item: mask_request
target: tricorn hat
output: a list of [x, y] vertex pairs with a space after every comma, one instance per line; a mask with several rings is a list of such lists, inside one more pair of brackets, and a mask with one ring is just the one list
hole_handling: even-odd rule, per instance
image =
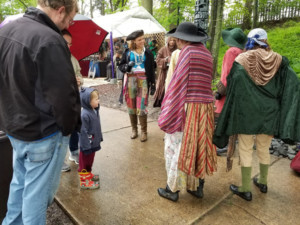
[[245, 45], [247, 42], [247, 37], [244, 33], [240, 28], [229, 28], [222, 31], [222, 37], [225, 43], [230, 46], [232, 47], [236, 47], [242, 49], [244, 49]]
[[144, 35], [144, 31], [142, 30], [138, 30], [133, 32], [127, 36], [126, 41], [133, 40], [134, 40], [139, 37]]
[[173, 29], [167, 33], [167, 36], [175, 37], [176, 38], [187, 41], [194, 42], [202, 42], [206, 41], [210, 39], [206, 32], [201, 28], [196, 28], [198, 27], [194, 24], [190, 22], [184, 22], [180, 24], [179, 25], [176, 29], [176, 30]]

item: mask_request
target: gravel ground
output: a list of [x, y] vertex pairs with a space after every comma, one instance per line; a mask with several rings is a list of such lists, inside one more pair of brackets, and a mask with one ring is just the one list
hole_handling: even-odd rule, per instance
[[46, 224], [49, 225], [74, 225], [74, 224], [65, 212], [61, 209], [59, 205], [54, 201], [50, 207], [49, 207], [47, 211], [47, 215]]
[[[120, 105], [119, 102], [119, 98], [121, 91], [121, 85], [113, 84], [106, 84], [97, 86], [93, 87], [95, 88], [99, 91], [100, 99], [100, 105], [110, 108], [117, 109], [122, 111], [127, 112], [127, 108], [126, 104], [125, 99], [123, 99], [124, 103]], [[157, 119], [160, 111], [160, 108], [154, 108], [152, 107], [154, 102], [153, 96], [149, 96], [148, 111], [148, 117], [152, 119]]]
[[[105, 85], [100, 85], [93, 87], [99, 91], [100, 99], [100, 105], [110, 108], [111, 108], [127, 112], [127, 108], [124, 100], [124, 104], [119, 105], [119, 98], [121, 91], [121, 86], [116, 84], [103, 84]], [[74, 224], [66, 213], [62, 210], [58, 204], [54, 201], [47, 211], [47, 225], [74, 225]], [[159, 114], [160, 110], [159, 108], [153, 108], [152, 106], [154, 101], [153, 100], [153, 96], [150, 96], [149, 100], [148, 109], [148, 117], [151, 119], [157, 119]], [[129, 116], [128, 119], [129, 121]]]

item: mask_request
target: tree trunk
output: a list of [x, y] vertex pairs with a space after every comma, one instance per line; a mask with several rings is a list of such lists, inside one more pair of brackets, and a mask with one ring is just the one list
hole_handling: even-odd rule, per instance
[[153, 12], [153, 0], [141, 0], [141, 4], [152, 16]]
[[217, 9], [217, 14], [216, 18], [217, 18], [215, 30], [215, 34], [213, 40], [213, 42], [211, 48], [211, 53], [213, 57], [213, 79], [216, 77], [217, 73], [218, 58], [220, 43], [221, 32], [222, 28], [223, 18], [223, 12], [225, 1], [226, 0], [219, 0], [218, 3], [219, 3]]
[[245, 5], [245, 12], [243, 17], [243, 21], [241, 29], [243, 30], [248, 29], [251, 27], [251, 22], [252, 8], [252, 4], [253, 0], [246, 0]]
[[253, 15], [252, 27], [251, 28], [253, 29], [257, 27], [258, 19], [259, 12], [258, 11], [258, 0], [254, 0]]
[[81, 3], [80, 12], [82, 15], [85, 15], [84, 4], [84, 0], [81, 0], [80, 3]]
[[[176, 7], [175, 4], [170, 1], [169, 4], [169, 15], [172, 15], [174, 12]], [[169, 27], [170, 30], [172, 30], [172, 29], [177, 27], [177, 25], [176, 24], [172, 22]], [[172, 21], [174, 21], [173, 19]]]
[[218, 1], [216, 0], [211, 0], [211, 10], [210, 14], [209, 31], [208, 30], [209, 35], [211, 38], [209, 42], [210, 43], [209, 48], [210, 52], [212, 50], [212, 46], [214, 41], [216, 25], [217, 17]]
[[105, 4], [104, 0], [101, 0], [100, 7], [100, 14], [104, 16], [105, 14], [105, 6], [104, 2]]
[[93, 18], [93, 14], [94, 8], [93, 2], [94, 1], [90, 0], [90, 17]]

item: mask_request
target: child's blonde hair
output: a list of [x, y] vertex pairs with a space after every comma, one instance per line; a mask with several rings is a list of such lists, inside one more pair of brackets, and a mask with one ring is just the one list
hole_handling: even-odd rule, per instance
[[91, 92], [90, 96], [90, 100], [92, 100], [94, 98], [99, 97], [99, 92], [96, 90], [95, 90]]

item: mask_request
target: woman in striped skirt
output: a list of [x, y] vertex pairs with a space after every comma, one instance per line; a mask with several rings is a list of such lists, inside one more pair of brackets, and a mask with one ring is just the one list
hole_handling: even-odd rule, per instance
[[198, 198], [202, 198], [204, 181], [205, 174], [211, 175], [217, 170], [217, 164], [216, 149], [212, 142], [214, 127], [213, 94], [211, 88], [213, 66], [212, 64], [213, 60], [210, 53], [201, 42], [207, 40], [208, 36], [202, 29], [198, 28], [192, 23], [188, 22], [184, 22], [179, 25], [175, 32], [169, 35], [178, 38], [177, 45], [181, 50], [175, 70], [162, 103], [161, 112], [158, 122], [161, 129], [166, 132], [165, 141], [165, 153], [167, 176], [167, 184], [166, 188], [159, 188], [158, 193], [160, 196], [176, 202], [179, 196], [178, 193], [180, 189], [186, 188], [189, 193]]

